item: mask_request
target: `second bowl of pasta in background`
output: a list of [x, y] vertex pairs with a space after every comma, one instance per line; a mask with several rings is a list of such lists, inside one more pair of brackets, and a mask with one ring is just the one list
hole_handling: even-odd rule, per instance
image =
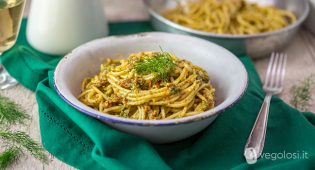
[[[232, 34], [235, 30], [235, 24], [227, 21], [226, 23], [230, 23], [232, 29], [226, 32], [219, 29], [220, 30], [213, 31], [202, 28], [202, 25], [186, 26], [177, 22], [174, 22], [166, 18], [165, 12], [172, 10], [171, 12], [178, 11], [184, 14], [190, 10], [194, 10], [198, 8], [198, 3], [209, 3], [207, 4], [202, 4], [198, 10], [202, 9], [203, 11], [196, 11], [197, 15], [191, 17], [193, 19], [200, 20], [200, 23], [205, 23], [210, 22], [210, 20], [200, 17], [207, 14], [211, 15], [214, 10], [210, 8], [213, 0], [180, 0], [176, 1], [172, 0], [144, 0], [151, 17], [151, 21], [152, 25], [156, 30], [160, 31], [184, 34], [190, 35], [205, 39], [216, 43], [226, 48], [231, 51], [236, 55], [248, 55], [254, 58], [268, 56], [271, 52], [280, 50], [287, 46], [294, 38], [300, 26], [306, 18], [309, 12], [309, 5], [308, 0], [302, 0], [298, 1], [294, 0], [276, 0], [272, 1], [266, 0], [246, 0], [243, 2], [250, 2], [244, 6], [252, 8], [247, 11], [240, 11], [249, 13], [248, 18], [254, 22], [258, 20], [264, 21], [264, 18], [256, 19], [263, 16], [255, 15], [255, 11], [259, 10], [260, 6], [272, 5], [277, 8], [270, 7], [271, 11], [268, 17], [271, 22], [266, 22], [268, 25], [261, 29], [261, 33], [254, 30], [248, 30], [241, 35], [239, 34]], [[232, 0], [221, 1], [222, 2], [229, 2], [228, 7], [222, 6], [218, 9], [222, 9], [218, 16], [213, 17], [212, 19], [218, 19], [212, 21], [214, 28], [215, 24], [224, 18], [233, 18], [237, 7], [237, 3], [231, 2]], [[286, 13], [286, 15], [282, 21], [279, 21], [279, 17], [275, 16], [273, 21], [270, 17], [273, 18], [276, 8], [283, 9], [282, 13]], [[277, 22], [282, 23], [280, 22], [290, 21], [287, 26], [277, 28]], [[178, 3], [185, 4], [188, 2], [193, 2], [194, 4], [189, 6], [183, 5], [178, 6]], [[184, 16], [178, 16], [179, 20], [184, 20], [187, 18], [180, 18]], [[276, 29], [267, 29], [275, 25]], [[251, 3], [256, 3], [259, 5], [247, 5]], [[226, 12], [230, 7], [232, 8], [230, 12]], [[292, 18], [294, 21], [296, 17], [296, 21], [291, 22]], [[202, 12], [206, 14], [199, 15]], [[242, 0], [234, 0], [240, 2]], [[244, 5], [244, 3], [240, 3], [240, 5]], [[240, 7], [240, 9], [244, 9], [244, 7]]]
[[[248, 80], [246, 69], [237, 57], [227, 50], [213, 43], [197, 38], [190, 36], [166, 33], [145, 33], [118, 37], [109, 37], [93, 41], [79, 47], [62, 59], [57, 66], [54, 75], [54, 81], [57, 92], [67, 103], [83, 113], [96, 118], [113, 127], [122, 131], [142, 137], [154, 143], [167, 143], [177, 141], [192, 136], [208, 126], [221, 112], [230, 107], [242, 97], [246, 89]], [[184, 61], [178, 63], [178, 69], [186, 68], [183, 75], [192, 78], [178, 78], [179, 84], [177, 87], [186, 86], [184, 91], [187, 91], [187, 99], [191, 100], [190, 95], [195, 95], [198, 89], [208, 87], [204, 92], [200, 91], [199, 97], [200, 99], [209, 97], [209, 108], [205, 108], [203, 112], [196, 113], [200, 101], [195, 103], [197, 105], [189, 106], [189, 102], [182, 100], [178, 103], [166, 102], [173, 104], [178, 104], [174, 110], [168, 113], [177, 113], [181, 110], [188, 112], [185, 118], [175, 114], [167, 116], [156, 117], [142, 116], [145, 102], [163, 106], [163, 102], [169, 100], [177, 99], [166, 95], [171, 94], [176, 95], [177, 90], [162, 84], [157, 90], [148, 93], [136, 92], [129, 90], [131, 83], [125, 82], [123, 78], [133, 74], [126, 74], [123, 72], [131, 66], [128, 63], [143, 61], [138, 56], [143, 56], [148, 57], [162, 50], [171, 54], [173, 59]], [[102, 89], [105, 93], [112, 94], [113, 101], [118, 95], [126, 98], [122, 101], [115, 101], [112, 106], [105, 106], [109, 103], [99, 103], [95, 105], [93, 100], [99, 97], [105, 99], [109, 97], [98, 91]], [[123, 106], [129, 107], [129, 105], [135, 105], [140, 107], [130, 107], [128, 113], [132, 112], [129, 116], [124, 114], [115, 114], [115, 110], [124, 111]], [[215, 90], [215, 105], [212, 101], [213, 86]], [[109, 72], [119, 66], [118, 71], [114, 73]], [[164, 60], [162, 55], [158, 54], [162, 57], [165, 66], [169, 60]], [[188, 72], [196, 72], [196, 74], [189, 76]], [[86, 82], [83, 79], [94, 77]], [[91, 99], [88, 94], [97, 97]], [[167, 87], [172, 91], [164, 91]], [[175, 73], [174, 76], [177, 77], [181, 75]], [[144, 63], [151, 63], [144, 59]], [[118, 107], [111, 107], [118, 103]], [[106, 82], [102, 85], [97, 85], [102, 82]], [[212, 85], [206, 83], [210, 80]], [[162, 99], [156, 98], [158, 94]], [[144, 100], [144, 98], [150, 98], [150, 100]], [[117, 63], [118, 59], [122, 64]], [[99, 66], [107, 60], [101, 67]], [[150, 77], [145, 77], [145, 79], [150, 79]], [[144, 117], [149, 118], [144, 121]], [[192, 106], [193, 110], [188, 109]], [[191, 62], [185, 62], [183, 59]], [[140, 82], [140, 85], [145, 85]], [[154, 93], [158, 90], [159, 93]]]

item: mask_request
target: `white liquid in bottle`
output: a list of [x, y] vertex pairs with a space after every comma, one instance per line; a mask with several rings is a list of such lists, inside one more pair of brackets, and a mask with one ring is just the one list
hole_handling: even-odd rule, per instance
[[107, 23], [104, 16], [103, 6], [100, 0], [33, 0], [30, 13], [27, 29], [27, 37], [30, 44], [36, 49], [45, 53], [59, 55], [66, 54], [76, 47], [88, 41], [106, 36], [108, 33]]

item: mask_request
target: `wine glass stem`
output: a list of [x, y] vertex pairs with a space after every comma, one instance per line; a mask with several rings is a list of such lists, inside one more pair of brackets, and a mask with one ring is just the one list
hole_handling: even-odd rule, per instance
[[[2, 71], [3, 67], [1, 62], [0, 65], [0, 71]], [[0, 60], [2, 56], [2, 52], [0, 52]]]
[[[7, 89], [14, 86], [18, 84], [18, 83], [14, 78], [9, 75], [9, 74], [5, 69], [1, 63], [0, 66], [0, 90]], [[0, 51], [0, 58], [2, 54]]]
[[[0, 74], [4, 68], [1, 62], [0, 63]], [[0, 52], [0, 60], [2, 56], [2, 52]]]

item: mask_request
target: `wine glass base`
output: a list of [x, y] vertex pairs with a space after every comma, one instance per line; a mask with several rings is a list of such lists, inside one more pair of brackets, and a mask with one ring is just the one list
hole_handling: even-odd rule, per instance
[[1, 90], [6, 89], [7, 89], [14, 86], [18, 84], [17, 79], [16, 81], [13, 77], [12, 78], [9, 74], [4, 68], [5, 67], [0, 66], [0, 88]]

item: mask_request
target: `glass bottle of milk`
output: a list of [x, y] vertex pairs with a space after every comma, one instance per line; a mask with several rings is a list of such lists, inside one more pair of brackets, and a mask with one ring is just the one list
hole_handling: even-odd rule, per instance
[[62, 55], [67, 53], [76, 47], [88, 41], [106, 36], [108, 33], [108, 29], [103, 10], [103, 6], [100, 0], [32, 0], [31, 8], [27, 28], [27, 38], [30, 44], [36, 49], [45, 53], [57, 55]]

